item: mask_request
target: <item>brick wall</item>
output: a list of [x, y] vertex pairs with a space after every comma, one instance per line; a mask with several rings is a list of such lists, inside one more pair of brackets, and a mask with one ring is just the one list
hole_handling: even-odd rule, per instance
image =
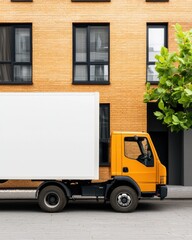
[[[150, 3], [143, 0], [111, 0], [111, 2], [91, 3], [85, 3], [71, 2], [71, 0], [37, 0], [27, 3], [10, 2], [10, 0], [2, 0], [0, 3], [0, 23], [32, 23], [33, 53], [33, 85], [27, 86], [0, 86], [0, 91], [60, 91], [64, 92], [79, 91], [100, 91], [100, 103], [110, 103], [111, 119], [111, 130], [146, 131], [146, 106], [143, 102], [143, 94], [145, 90], [146, 72], [146, 22], [168, 22], [169, 49], [175, 49], [173, 24], [178, 22], [185, 26], [186, 29], [192, 27], [191, 18], [192, 1], [173, 0], [163, 3]], [[95, 22], [110, 23], [110, 85], [103, 86], [77, 85], [72, 85], [72, 23], [78, 23], [82, 22], [91, 23]], [[102, 179], [108, 178], [109, 172], [109, 168], [105, 168], [100, 169]], [[13, 181], [10, 186], [14, 186]]]

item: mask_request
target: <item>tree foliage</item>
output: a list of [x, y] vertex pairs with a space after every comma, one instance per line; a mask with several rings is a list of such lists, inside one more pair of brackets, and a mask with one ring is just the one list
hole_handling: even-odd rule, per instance
[[158, 102], [158, 106], [159, 110], [154, 113], [157, 119], [162, 121], [162, 123], [167, 125], [172, 131], [176, 131], [185, 130], [192, 128], [192, 30], [184, 32], [179, 24], [177, 24], [173, 27], [175, 28], [176, 39], [178, 47], [178, 52], [169, 52], [167, 48], [162, 47], [159, 55], [156, 55], [157, 62], [156, 63], [156, 70], [158, 74], [159, 79], [159, 83], [157, 87], [152, 87], [148, 82], [146, 91], [144, 95], [144, 102], [146, 103], [152, 101]]

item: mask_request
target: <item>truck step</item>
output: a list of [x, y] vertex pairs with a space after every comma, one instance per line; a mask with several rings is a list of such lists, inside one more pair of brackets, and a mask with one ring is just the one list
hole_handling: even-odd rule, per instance
[[104, 197], [102, 196], [86, 196], [78, 195], [74, 195], [69, 199], [72, 200], [98, 200], [96, 201], [100, 200], [104, 200]]

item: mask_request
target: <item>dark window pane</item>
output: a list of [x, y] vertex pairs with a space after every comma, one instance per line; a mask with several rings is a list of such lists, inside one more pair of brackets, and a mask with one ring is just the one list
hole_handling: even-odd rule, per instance
[[11, 27], [4, 26], [0, 26], [0, 61], [11, 61]]
[[109, 124], [109, 119], [110, 121], [109, 116], [110, 118], [109, 113], [109, 104], [101, 104], [100, 107], [100, 139], [109, 139], [110, 135]]
[[99, 152], [100, 164], [108, 164], [109, 162], [109, 144], [108, 142], [104, 142], [101, 140], [100, 139], [99, 148]]
[[91, 65], [90, 68], [90, 81], [108, 81], [108, 65]]
[[108, 27], [104, 26], [94, 26], [90, 27], [90, 61], [93, 62], [98, 62], [96, 61], [103, 62], [108, 62]]
[[9, 64], [0, 64], [0, 82], [10, 82], [12, 78], [11, 77], [11, 65]]
[[88, 77], [87, 66], [85, 65], [76, 65], [75, 68], [75, 81], [80, 81], [85, 82], [83, 81], [88, 81]]
[[100, 158], [100, 163], [108, 163], [109, 161], [109, 151], [110, 133], [110, 117], [109, 104], [101, 104], [100, 107], [100, 152], [99, 150]]
[[15, 65], [14, 68], [14, 82], [31, 82], [31, 66]]
[[86, 45], [87, 41], [86, 43], [87, 35], [87, 29], [85, 28], [76, 28], [76, 62], [86, 62], [87, 60], [87, 43]]
[[18, 62], [30, 62], [30, 44], [31, 46], [30, 39], [30, 29], [28, 28], [16, 28], [15, 33], [15, 61]]

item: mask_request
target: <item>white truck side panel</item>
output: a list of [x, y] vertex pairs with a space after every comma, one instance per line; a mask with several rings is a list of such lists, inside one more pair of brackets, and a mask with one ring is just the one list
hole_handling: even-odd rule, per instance
[[33, 180], [38, 179], [99, 179], [99, 93], [0, 93], [0, 179], [29, 179]]

